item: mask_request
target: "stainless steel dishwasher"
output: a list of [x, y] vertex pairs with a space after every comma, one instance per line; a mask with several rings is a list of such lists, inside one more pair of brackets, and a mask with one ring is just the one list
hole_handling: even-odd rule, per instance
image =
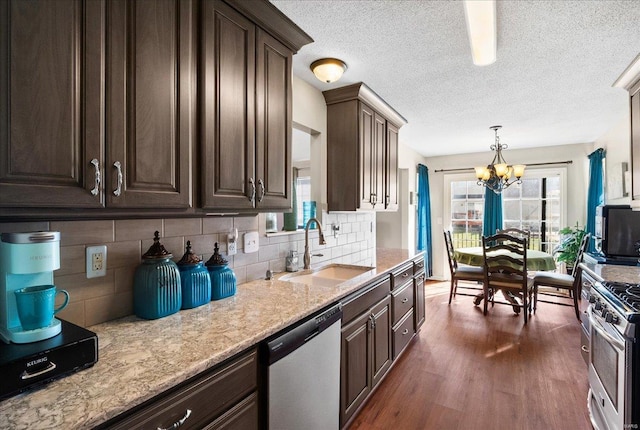
[[266, 343], [268, 392], [267, 407], [269, 430], [330, 430], [339, 428], [340, 368], [340, 334], [342, 313], [341, 305], [336, 305], [306, 320]]

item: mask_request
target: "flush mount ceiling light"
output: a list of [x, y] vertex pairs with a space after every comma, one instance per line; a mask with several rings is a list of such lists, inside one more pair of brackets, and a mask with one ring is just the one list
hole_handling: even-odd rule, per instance
[[334, 82], [340, 79], [347, 67], [347, 65], [341, 60], [333, 58], [325, 58], [314, 61], [310, 66], [310, 68], [316, 77], [321, 81], [328, 83]]
[[464, 5], [466, 22], [472, 53], [473, 63], [478, 66], [483, 66], [491, 64], [496, 61], [496, 48], [497, 44], [496, 29], [496, 4], [495, 0], [465, 0]]
[[[498, 194], [514, 183], [522, 184], [522, 178], [526, 165], [508, 165], [502, 155], [502, 150], [508, 147], [506, 144], [501, 144], [498, 135], [498, 130], [503, 127], [498, 125], [489, 127], [495, 132], [495, 143], [489, 148], [496, 153], [491, 163], [487, 166], [475, 167], [476, 175], [478, 180], [477, 184], [489, 188]], [[510, 183], [509, 180], [512, 176], [516, 176]]]

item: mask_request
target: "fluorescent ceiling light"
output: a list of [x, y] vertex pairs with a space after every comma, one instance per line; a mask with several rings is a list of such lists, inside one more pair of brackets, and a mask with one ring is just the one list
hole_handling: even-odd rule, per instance
[[471, 48], [474, 65], [483, 66], [491, 64], [496, 61], [496, 49], [497, 45], [496, 28], [496, 4], [495, 0], [465, 0], [464, 5], [466, 22]]

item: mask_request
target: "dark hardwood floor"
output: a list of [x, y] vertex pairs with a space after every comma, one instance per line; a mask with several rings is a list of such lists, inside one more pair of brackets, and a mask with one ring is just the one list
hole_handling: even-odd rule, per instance
[[484, 316], [480, 307], [473, 307], [472, 297], [458, 296], [448, 305], [448, 283], [427, 283], [426, 288], [426, 321], [421, 330], [354, 420], [349, 429], [407, 430], [412, 429], [572, 429], [591, 429], [587, 408], [587, 368], [580, 354], [581, 327], [572, 308], [539, 302], [537, 311], [525, 327], [522, 315], [516, 316], [510, 306], [496, 305]]

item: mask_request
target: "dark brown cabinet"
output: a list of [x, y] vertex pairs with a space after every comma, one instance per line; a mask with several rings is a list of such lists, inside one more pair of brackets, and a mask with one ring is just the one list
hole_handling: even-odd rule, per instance
[[176, 2], [172, 0], [128, 0], [124, 1], [108, 1], [107, 12], [106, 127], [107, 131], [104, 193], [108, 207], [143, 208], [186, 208], [191, 206], [191, 156], [194, 139], [195, 112], [194, 108], [195, 86], [194, 78], [195, 67], [194, 2], [190, 0]]
[[[104, 141], [103, 114], [104, 110], [105, 6], [102, 1], [50, 0], [29, 1], [13, 0], [0, 2], [0, 207], [48, 208], [53, 207], [102, 207], [101, 193], [92, 193], [96, 186], [96, 169], [103, 167]], [[91, 164], [92, 158], [97, 158], [98, 168]]]
[[398, 146], [398, 130], [407, 121], [363, 83], [352, 85], [323, 92], [327, 106], [327, 162], [328, 210], [343, 211], [351, 211], [359, 209], [390, 210], [397, 210], [398, 201], [397, 180]]
[[388, 276], [364, 288], [357, 295], [346, 300], [343, 309], [343, 320], [341, 354], [341, 393], [340, 422], [343, 427], [363, 403], [373, 388], [379, 383], [391, 366], [392, 360], [391, 327], [391, 314], [390, 281]]
[[145, 429], [154, 428], [215, 429], [238, 429], [247, 430], [259, 428], [257, 383], [257, 352], [252, 350], [196, 377], [177, 388], [159, 396], [141, 407], [121, 415], [99, 426], [100, 429]]
[[[91, 0], [12, 0], [0, 2], [0, 202], [1, 216], [62, 217], [102, 217], [134, 215], [152, 207], [155, 214], [191, 215], [208, 212], [253, 212], [291, 208], [292, 55], [313, 40], [267, 1], [215, 0]], [[80, 208], [99, 210], [76, 211]]]
[[413, 267], [414, 271], [413, 282], [413, 286], [415, 291], [414, 300], [414, 325], [416, 334], [420, 328], [424, 323], [426, 319], [425, 298], [425, 281], [426, 277], [425, 264], [425, 258], [423, 254], [413, 260]]
[[243, 14], [220, 0], [203, 2], [201, 55], [202, 59], [200, 104], [202, 113], [201, 119], [202, 161], [203, 182], [201, 191], [202, 207], [206, 209], [223, 209], [256, 210], [289, 209], [291, 205], [291, 177], [292, 90], [291, 75], [293, 50], [261, 28]]

